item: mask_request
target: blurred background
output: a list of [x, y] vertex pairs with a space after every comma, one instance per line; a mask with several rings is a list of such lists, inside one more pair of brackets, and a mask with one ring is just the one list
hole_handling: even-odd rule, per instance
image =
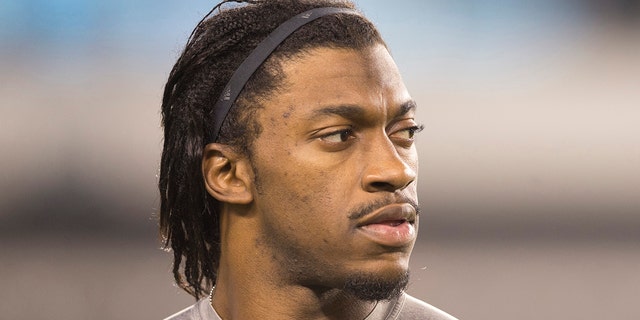
[[[463, 319], [640, 319], [640, 103], [640, 1], [636, 0], [458, 0], [388, 1], [360, 0], [358, 5], [381, 29], [419, 107], [419, 118], [427, 127], [419, 137], [422, 226], [412, 261], [411, 293]], [[7, 0], [0, 2], [0, 282], [0, 312], [2, 319], [160, 319], [192, 303], [191, 298], [172, 285], [169, 254], [160, 250], [154, 215], [158, 206], [156, 183], [161, 144], [159, 108], [163, 85], [192, 28], [215, 3], [208, 1], [157, 1]]]

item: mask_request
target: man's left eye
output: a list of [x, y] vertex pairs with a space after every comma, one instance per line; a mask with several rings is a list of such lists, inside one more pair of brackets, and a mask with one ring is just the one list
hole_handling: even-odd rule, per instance
[[392, 136], [398, 138], [406, 140], [413, 140], [416, 133], [420, 132], [424, 129], [424, 125], [414, 125], [416, 126], [409, 127], [398, 131], [392, 134]]

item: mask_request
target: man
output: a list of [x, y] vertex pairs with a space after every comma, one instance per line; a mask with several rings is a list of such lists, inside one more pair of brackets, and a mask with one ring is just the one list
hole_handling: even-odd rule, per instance
[[348, 2], [327, 0], [259, 0], [224, 10], [200, 22], [168, 78], [162, 108], [165, 137], [159, 185], [161, 193], [161, 233], [174, 254], [173, 272], [177, 283], [199, 301], [195, 305], [167, 318], [171, 319], [455, 319], [445, 313], [404, 293], [408, 280], [408, 262], [418, 229], [416, 182], [418, 161], [413, 136], [422, 128], [414, 121], [415, 105], [403, 83], [396, 66], [375, 27]]

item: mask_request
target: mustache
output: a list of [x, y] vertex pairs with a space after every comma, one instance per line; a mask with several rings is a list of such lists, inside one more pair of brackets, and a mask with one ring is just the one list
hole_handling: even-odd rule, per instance
[[357, 220], [363, 217], [376, 210], [389, 205], [396, 204], [400, 204], [407, 203], [411, 205], [415, 210], [417, 215], [419, 215], [420, 211], [417, 201], [408, 197], [404, 195], [399, 195], [393, 198], [382, 198], [360, 206], [351, 211], [348, 215], [348, 218], [352, 220]]

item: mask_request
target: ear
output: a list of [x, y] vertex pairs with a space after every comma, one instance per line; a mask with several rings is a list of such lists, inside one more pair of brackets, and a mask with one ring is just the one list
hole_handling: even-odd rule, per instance
[[227, 145], [215, 143], [206, 144], [203, 154], [202, 169], [205, 185], [208, 193], [218, 200], [222, 202], [237, 204], [248, 204], [254, 199], [251, 191], [252, 177], [252, 170], [249, 162], [246, 156], [240, 154], [231, 147]]

